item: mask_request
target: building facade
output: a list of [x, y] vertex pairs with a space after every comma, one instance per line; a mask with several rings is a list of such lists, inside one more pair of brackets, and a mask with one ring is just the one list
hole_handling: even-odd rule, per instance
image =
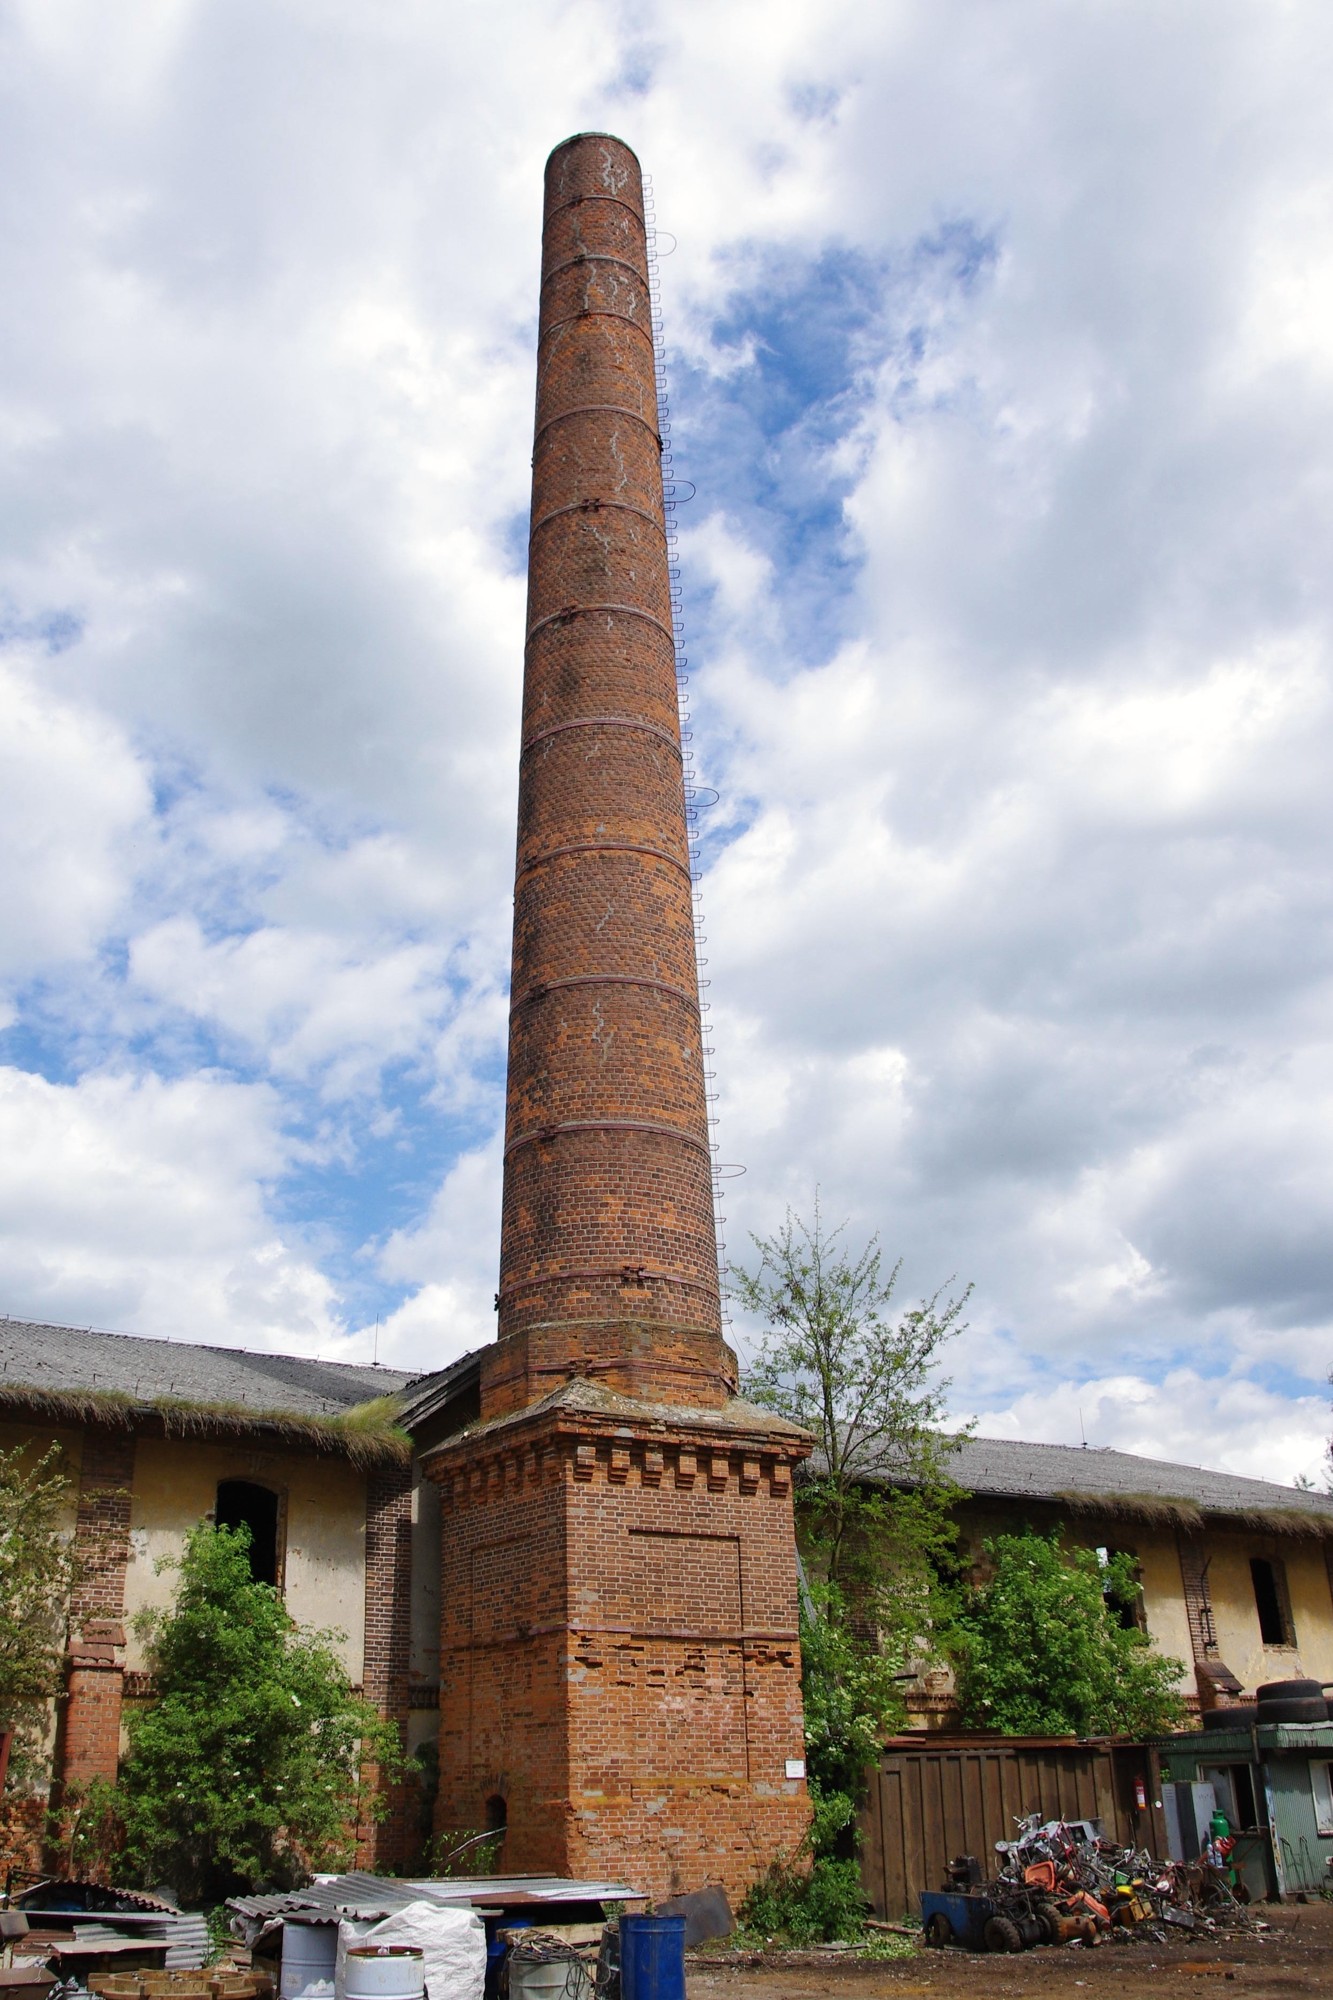
[[[1333, 1682], [1333, 1496], [1109, 1450], [973, 1438], [964, 1441], [949, 1461], [949, 1474], [968, 1495], [956, 1511], [962, 1539], [980, 1566], [986, 1538], [1029, 1527], [1046, 1534], [1056, 1530], [1072, 1545], [1125, 1553], [1132, 1557], [1140, 1585], [1135, 1617], [1160, 1651], [1182, 1661], [1180, 1692], [1196, 1714], [1246, 1699], [1267, 1682], [1298, 1677]], [[924, 1674], [909, 1695], [914, 1727], [949, 1729], [957, 1724], [951, 1677], [946, 1671]]]
[[[250, 1523], [257, 1567], [302, 1624], [337, 1628], [348, 1676], [402, 1729], [414, 1771], [381, 1823], [361, 1827], [361, 1863], [381, 1868], [428, 1867], [445, 1844], [492, 1825], [504, 1832], [504, 1867], [538, 1866], [508, 1816], [516, 1792], [554, 1783], [548, 1741], [604, 1780], [587, 1786], [561, 1836], [571, 1872], [638, 1852], [638, 1829], [617, 1792], [626, 1742], [652, 1771], [666, 1877], [690, 1887], [719, 1877], [722, 1846], [734, 1880], [770, 1859], [762, 1814], [738, 1834], [734, 1803], [749, 1798], [757, 1769], [800, 1754], [800, 1711], [754, 1698], [765, 1673], [790, 1690], [800, 1666], [783, 1606], [793, 1497], [761, 1429], [748, 1429], [744, 1404], [698, 1424], [661, 1408], [650, 1431], [641, 1408], [587, 1379], [567, 1383], [524, 1418], [497, 1425], [480, 1414], [484, 1351], [428, 1376], [3, 1321], [0, 1325], [0, 1446], [60, 1447], [70, 1486], [65, 1522], [82, 1576], [69, 1610], [64, 1695], [52, 1710], [49, 1777], [57, 1788], [115, 1774], [128, 1708], [152, 1694], [135, 1614], [170, 1600], [173, 1559], [198, 1520]], [[1240, 1700], [1268, 1680], [1333, 1677], [1333, 1501], [1326, 1496], [1113, 1452], [970, 1439], [952, 1462], [966, 1542], [1029, 1525], [1134, 1556], [1141, 1583], [1140, 1619], [1160, 1649], [1181, 1658], [1186, 1702], [1202, 1712]], [[528, 1561], [529, 1616], [551, 1592], [546, 1634], [513, 1629], [513, 1569], [478, 1559], [496, 1533]], [[911, 1693], [912, 1728], [947, 1742], [957, 1720], [947, 1676], [926, 1676]], [[441, 1809], [438, 1771], [475, 1770], [474, 1797]], [[704, 1790], [723, 1804], [712, 1827], [688, 1810]], [[460, 1605], [466, 1606], [474, 1644], [453, 1651]], [[495, 1693], [488, 1707], [475, 1701], [478, 1657]], [[683, 1625], [685, 1604], [702, 1604], [711, 1629]], [[766, 1536], [776, 1545], [774, 1589], [762, 1573]], [[1226, 1745], [1220, 1735], [1207, 1744], [1209, 1772]]]

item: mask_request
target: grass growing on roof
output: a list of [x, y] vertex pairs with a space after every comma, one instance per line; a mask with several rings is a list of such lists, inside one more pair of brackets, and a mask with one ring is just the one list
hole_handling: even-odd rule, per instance
[[330, 1415], [304, 1413], [225, 1400], [207, 1400], [168, 1395], [134, 1397], [122, 1391], [55, 1390], [29, 1385], [0, 1383], [0, 1406], [40, 1414], [56, 1422], [95, 1423], [129, 1429], [146, 1415], [159, 1417], [167, 1436], [235, 1435], [261, 1430], [317, 1451], [343, 1457], [360, 1466], [409, 1462], [412, 1449], [410, 1435], [397, 1424], [402, 1400], [394, 1395], [379, 1396]]

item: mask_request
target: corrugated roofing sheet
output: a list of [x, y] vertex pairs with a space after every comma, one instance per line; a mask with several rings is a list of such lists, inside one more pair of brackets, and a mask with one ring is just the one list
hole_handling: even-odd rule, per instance
[[227, 1907], [247, 1919], [262, 1920], [308, 1911], [322, 1913], [329, 1921], [339, 1915], [367, 1918], [386, 1916], [418, 1899], [447, 1903], [503, 1903], [517, 1898], [555, 1903], [642, 1899], [642, 1892], [623, 1882], [543, 1876], [508, 1876], [415, 1879], [378, 1877], [362, 1871], [341, 1876], [318, 1879], [299, 1891], [229, 1898]]

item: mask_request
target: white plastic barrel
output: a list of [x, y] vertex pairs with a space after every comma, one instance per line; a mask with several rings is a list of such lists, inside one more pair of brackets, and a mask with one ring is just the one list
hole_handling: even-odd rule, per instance
[[345, 1958], [344, 1988], [345, 2000], [423, 2000], [425, 1985], [423, 1951], [413, 1946], [361, 1944], [349, 1947]]
[[280, 1983], [280, 2000], [323, 2000], [334, 1993], [338, 1928], [336, 1923], [308, 1924], [286, 1919], [283, 1925]]

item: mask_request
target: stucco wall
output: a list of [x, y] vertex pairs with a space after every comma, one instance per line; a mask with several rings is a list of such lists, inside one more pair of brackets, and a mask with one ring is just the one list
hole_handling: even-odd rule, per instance
[[[1322, 1543], [1313, 1539], [1256, 1534], [1209, 1533], [1205, 1545], [1211, 1557], [1208, 1579], [1220, 1655], [1249, 1692], [1269, 1681], [1297, 1677], [1333, 1681], [1333, 1597]], [[1284, 1564], [1297, 1643], [1292, 1648], [1263, 1646], [1248, 1563], [1256, 1555]]]
[[1138, 1529], [1123, 1523], [1103, 1526], [1097, 1544], [1132, 1549], [1138, 1560], [1143, 1596], [1143, 1610], [1147, 1632], [1159, 1651], [1183, 1662], [1179, 1683], [1182, 1693], [1194, 1694], [1196, 1688], [1191, 1637], [1185, 1603], [1181, 1566], [1175, 1534], [1152, 1529]]
[[156, 1569], [161, 1558], [178, 1556], [190, 1528], [214, 1508], [219, 1480], [238, 1477], [271, 1487], [286, 1498], [285, 1602], [293, 1617], [302, 1624], [335, 1628], [346, 1635], [338, 1649], [351, 1679], [360, 1681], [363, 1669], [365, 1498], [365, 1475], [341, 1460], [194, 1441], [140, 1438], [131, 1513], [132, 1557], [126, 1581], [127, 1667], [144, 1667], [143, 1647], [130, 1622], [140, 1608], [167, 1606], [175, 1589], [175, 1572]]
[[59, 1514], [61, 1531], [73, 1537], [77, 1511], [77, 1489], [81, 1460], [82, 1433], [80, 1429], [27, 1424], [5, 1421], [0, 1423], [0, 1449], [9, 1451], [21, 1446], [25, 1447], [34, 1461], [54, 1442], [59, 1445], [63, 1455], [62, 1471], [70, 1482], [70, 1488]]
[[[1202, 1535], [1219, 1656], [1250, 1693], [1265, 1682], [1294, 1677], [1333, 1681], [1333, 1595], [1322, 1540], [1210, 1527]], [[1027, 1525], [1046, 1533], [1058, 1522], [1068, 1543], [1091, 1547], [1106, 1546], [1133, 1551], [1140, 1565], [1146, 1627], [1159, 1650], [1186, 1663], [1182, 1690], [1193, 1695], [1196, 1686], [1179, 1551], [1174, 1529], [1087, 1515], [1068, 1516], [1052, 1503], [1016, 1503], [1008, 1510], [993, 1502], [972, 1502], [959, 1511], [967, 1538], [977, 1545], [986, 1536], [1020, 1531]], [[1296, 1637], [1295, 1648], [1263, 1646], [1249, 1565], [1255, 1555], [1284, 1564]]]

